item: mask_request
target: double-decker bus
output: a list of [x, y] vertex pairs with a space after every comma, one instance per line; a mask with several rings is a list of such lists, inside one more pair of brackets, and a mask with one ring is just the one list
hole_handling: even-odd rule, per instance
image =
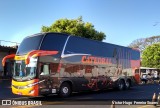
[[16, 54], [12, 54], [7, 56], [1, 61], [4, 66], [7, 59], [14, 59], [14, 66], [12, 82], [12, 93], [20, 95], [37, 96], [41, 95], [58, 94], [62, 97], [68, 97], [72, 92], [76, 92], [92, 90], [98, 90], [110, 88], [117, 88], [120, 90], [128, 89], [132, 86], [140, 81], [139, 73], [134, 71], [140, 67], [140, 53], [138, 50], [112, 44], [92, 40], [76, 36], [60, 33], [41, 33], [26, 37], [21, 43], [17, 50]]

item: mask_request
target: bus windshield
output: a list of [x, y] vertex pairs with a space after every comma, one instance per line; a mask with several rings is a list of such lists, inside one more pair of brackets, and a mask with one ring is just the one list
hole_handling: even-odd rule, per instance
[[17, 53], [17, 55], [22, 55], [27, 53], [33, 50], [38, 50], [42, 39], [43, 37], [43, 35], [35, 35], [37, 36], [29, 37], [28, 37], [23, 40], [18, 48]]
[[18, 60], [14, 62], [14, 69], [13, 78], [17, 80], [28, 80], [33, 79], [36, 75], [36, 70], [37, 62], [37, 58], [31, 58], [30, 61], [31, 62], [27, 65], [26, 65], [24, 60], [22, 60], [18, 61]]

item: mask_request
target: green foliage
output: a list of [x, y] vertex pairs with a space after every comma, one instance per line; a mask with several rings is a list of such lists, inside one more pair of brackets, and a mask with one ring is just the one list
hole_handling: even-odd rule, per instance
[[142, 56], [142, 66], [148, 67], [159, 68], [160, 68], [160, 43], [155, 43], [157, 44], [153, 44], [149, 46], [143, 51]]
[[93, 24], [88, 22], [86, 23], [83, 22], [82, 17], [80, 17], [76, 19], [70, 19], [72, 20], [66, 19], [60, 19], [56, 21], [50, 26], [42, 26], [42, 30], [40, 31], [45, 32], [56, 32], [65, 33], [77, 36], [79, 36], [95, 40], [101, 41], [106, 38], [106, 36], [103, 32], [99, 32], [96, 30], [95, 29]]

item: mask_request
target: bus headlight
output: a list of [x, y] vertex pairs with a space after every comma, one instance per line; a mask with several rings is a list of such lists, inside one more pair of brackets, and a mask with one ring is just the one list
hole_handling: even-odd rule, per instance
[[34, 82], [33, 84], [26, 85], [29, 87], [30, 87], [34, 86]]
[[29, 87], [31, 87], [39, 83], [37, 81], [36, 83], [32, 83], [27, 85]]

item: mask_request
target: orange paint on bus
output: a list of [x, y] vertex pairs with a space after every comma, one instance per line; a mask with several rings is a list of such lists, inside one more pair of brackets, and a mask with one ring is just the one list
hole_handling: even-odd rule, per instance
[[82, 56], [81, 62], [83, 63], [92, 64], [92, 63], [95, 64], [111, 64], [111, 59], [107, 58], [98, 57], [90, 56]]
[[[39, 92], [38, 84], [39, 79], [32, 79], [34, 80], [20, 82], [12, 80], [12, 93], [19, 95], [32, 96], [38, 96]], [[35, 84], [35, 85], [31, 86], [28, 86], [31, 84]], [[36, 84], [34, 83], [38, 83], [37, 84]]]

